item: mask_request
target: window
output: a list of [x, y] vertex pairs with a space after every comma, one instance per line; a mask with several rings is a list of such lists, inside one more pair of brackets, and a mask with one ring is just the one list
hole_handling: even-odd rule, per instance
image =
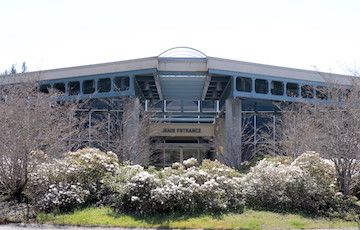
[[83, 83], [83, 93], [86, 94], [90, 94], [95, 92], [95, 81], [93, 80], [84, 80]]
[[65, 83], [55, 83], [54, 85], [54, 89], [58, 90], [60, 92], [65, 93]]
[[246, 92], [251, 92], [252, 88], [252, 80], [251, 78], [241, 77], [237, 77], [236, 82], [236, 89], [237, 91]]
[[51, 84], [42, 84], [44, 85], [40, 85], [39, 91], [43, 93], [49, 93], [49, 90], [51, 86], [49, 85]]
[[286, 92], [287, 96], [292, 97], [298, 97], [299, 95], [299, 85], [296, 83], [287, 83], [286, 86]]
[[321, 100], [327, 100], [328, 98], [328, 88], [324, 86], [317, 86], [316, 89], [316, 98], [320, 99]]
[[279, 81], [272, 81], [271, 84], [271, 93], [274, 95], [283, 95], [284, 93], [284, 89], [283, 82]]
[[353, 91], [350, 89], [345, 89], [343, 92], [343, 96], [342, 101], [346, 101], [350, 99], [352, 97]]
[[129, 77], [127, 76], [123, 76], [121, 77], [115, 77], [114, 80], [114, 90], [117, 91], [121, 91], [128, 90], [130, 86], [129, 81]]
[[111, 79], [109, 78], [105, 78], [103, 79], [99, 79], [98, 82], [98, 90], [100, 93], [103, 92], [109, 92], [111, 89]]
[[74, 82], [69, 82], [68, 85], [68, 89], [69, 95], [78, 95], [80, 91], [80, 82], [78, 81], [72, 81]]
[[314, 97], [314, 90], [313, 86], [308, 84], [304, 84], [303, 86], [302, 84], [301, 91], [301, 96], [304, 98], [310, 99]]
[[255, 82], [255, 89], [256, 93], [265, 94], [269, 93], [268, 92], [268, 81], [266, 80], [260, 79], [256, 79]]

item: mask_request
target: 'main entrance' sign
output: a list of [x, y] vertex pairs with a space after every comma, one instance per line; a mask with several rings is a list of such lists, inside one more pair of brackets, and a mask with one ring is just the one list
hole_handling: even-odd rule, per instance
[[201, 128], [163, 128], [163, 132], [166, 133], [201, 133]]
[[170, 124], [166, 123], [168, 124], [152, 124], [151, 127], [151, 136], [203, 136], [213, 136], [214, 134], [214, 125], [212, 124]]

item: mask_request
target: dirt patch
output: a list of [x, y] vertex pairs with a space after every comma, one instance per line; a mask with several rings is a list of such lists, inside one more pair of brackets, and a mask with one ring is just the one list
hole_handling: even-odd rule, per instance
[[35, 210], [32, 206], [23, 203], [9, 202], [0, 202], [0, 224], [18, 223], [20, 222], [27, 221], [36, 217]]

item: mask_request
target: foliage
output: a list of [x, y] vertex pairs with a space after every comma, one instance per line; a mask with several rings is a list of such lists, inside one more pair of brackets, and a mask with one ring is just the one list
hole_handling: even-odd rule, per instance
[[342, 195], [337, 194], [335, 187], [335, 170], [334, 165], [319, 157], [319, 153], [309, 152], [301, 155], [290, 164], [284, 164], [278, 161], [271, 161], [267, 159], [261, 160], [257, 166], [253, 167], [247, 175], [243, 179], [243, 192], [246, 202], [250, 207], [282, 211], [298, 211], [322, 214], [341, 211], [345, 203], [342, 199]]
[[27, 72], [28, 71], [27, 66], [25, 61], [24, 61], [21, 66], [21, 72], [17, 69], [17, 64], [12, 64], [11, 68], [8, 70], [3, 71], [5, 72], [0, 73], [0, 75], [14, 75], [18, 73], [23, 73]]
[[110, 204], [118, 213], [130, 213], [147, 214], [156, 212], [163, 213], [177, 212], [177, 211], [193, 213], [203, 211], [214, 212], [232, 210], [240, 210], [243, 205], [243, 201], [240, 188], [240, 174], [216, 161], [204, 160], [202, 166], [196, 167], [197, 163], [195, 158], [184, 161], [185, 165], [175, 163], [172, 168], [166, 168], [158, 172], [151, 173], [138, 166], [131, 166], [127, 165], [120, 168], [114, 178], [107, 178], [106, 183], [113, 193]]
[[[295, 158], [305, 151], [316, 151], [320, 153], [323, 158], [330, 159], [334, 164], [337, 182], [340, 191], [345, 195], [353, 195], [350, 193], [356, 191], [354, 183], [360, 167], [360, 111], [359, 107], [360, 93], [360, 81], [358, 77], [349, 78], [349, 85], [341, 85], [326, 78], [328, 85], [316, 87], [315, 94], [321, 97], [311, 102], [304, 101], [287, 105], [278, 118], [276, 129], [277, 136], [275, 140], [265, 136], [265, 142], [269, 152], [277, 154], [284, 154]], [[272, 125], [268, 127], [270, 129]]]
[[23, 191], [27, 184], [28, 180], [29, 167], [42, 161], [31, 154], [35, 151], [43, 150], [50, 158], [65, 150], [68, 145], [64, 140], [71, 135], [71, 127], [77, 122], [70, 124], [68, 120], [68, 116], [74, 113], [78, 105], [72, 104], [66, 106], [62, 106], [56, 101], [60, 95], [56, 93], [43, 94], [38, 92], [36, 88], [37, 84], [24, 84], [20, 85], [8, 85], [1, 88], [0, 93], [0, 124], [2, 131], [0, 135], [0, 193], [6, 194], [12, 199], [16, 199], [22, 201], [25, 199]]
[[45, 155], [42, 151], [32, 152], [33, 159], [40, 159], [45, 162], [29, 165], [32, 167], [26, 191], [27, 196], [32, 198], [32, 204], [37, 204], [40, 210], [66, 212], [92, 204], [110, 205], [117, 214], [136, 214], [145, 216], [156, 213], [161, 214], [187, 213], [191, 214], [208, 213], [217, 214], [243, 211], [244, 205], [251, 208], [281, 211], [302, 212], [332, 216], [346, 215], [357, 211], [354, 199], [345, 199], [341, 193], [337, 193], [335, 170], [333, 163], [320, 157], [318, 153], [308, 152], [303, 154], [291, 162], [286, 158], [279, 158], [263, 159], [245, 175], [216, 161], [204, 160], [200, 166], [196, 159], [188, 159], [182, 163], [175, 163], [171, 166], [157, 171], [154, 167], [145, 168], [139, 165], [131, 165], [127, 163], [119, 165], [116, 155], [112, 152], [104, 153], [97, 149], [91, 148], [86, 148], [73, 152], [65, 153], [62, 158], [47, 160]]
[[28, 196], [33, 198], [33, 202], [38, 202], [40, 209], [48, 211], [55, 209], [62, 211], [68, 211], [87, 203], [93, 203], [99, 201], [105, 192], [102, 188], [102, 180], [105, 175], [109, 174], [113, 174], [118, 167], [118, 163], [117, 156], [111, 152], [106, 153], [94, 148], [86, 148], [73, 152], [69, 152], [65, 153], [63, 158], [45, 162], [37, 166], [30, 176], [31, 179], [27, 191]]
[[[120, 106], [118, 100], [101, 100], [101, 102], [105, 104], [110, 111], [107, 112], [103, 111], [91, 117], [91, 138], [96, 141], [97, 146], [102, 149], [110, 150], [116, 153], [121, 162], [129, 161], [135, 164], [148, 165], [150, 162], [153, 151], [149, 140], [150, 136], [154, 136], [150, 127], [150, 118], [153, 114], [152, 112], [146, 111], [144, 109], [141, 105], [138, 98], [123, 98]], [[119, 112], [119, 106], [123, 107], [124, 112]], [[90, 115], [86, 114], [85, 118], [90, 122], [88, 116]]]

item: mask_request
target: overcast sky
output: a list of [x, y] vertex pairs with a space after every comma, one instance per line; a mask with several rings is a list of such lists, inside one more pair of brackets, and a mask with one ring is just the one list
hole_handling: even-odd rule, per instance
[[30, 71], [85, 65], [155, 56], [172, 47], [187, 46], [200, 50], [208, 56], [281, 66], [314, 70], [316, 65], [319, 70], [340, 73], [347, 73], [347, 68], [360, 68], [360, 0], [189, 0], [16, 0], [0, 0], [0, 73], [9, 68], [14, 63], [18, 63], [18, 68], [25, 60]]

